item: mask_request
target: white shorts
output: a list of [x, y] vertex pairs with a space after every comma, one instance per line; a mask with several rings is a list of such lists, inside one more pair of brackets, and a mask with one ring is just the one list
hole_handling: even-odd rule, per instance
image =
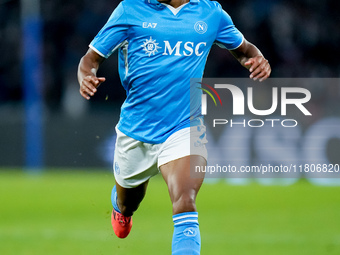
[[207, 159], [207, 151], [205, 145], [207, 143], [206, 136], [206, 129], [204, 125], [200, 125], [182, 129], [171, 135], [164, 143], [158, 144], [152, 144], [139, 141], [127, 136], [116, 128], [117, 136], [114, 158], [113, 169], [116, 182], [121, 186], [125, 188], [134, 188], [145, 182], [153, 176], [159, 173], [159, 167], [171, 161], [191, 155], [199, 155]]

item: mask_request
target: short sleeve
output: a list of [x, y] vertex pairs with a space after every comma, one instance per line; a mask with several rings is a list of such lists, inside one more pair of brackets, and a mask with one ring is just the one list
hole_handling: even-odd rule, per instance
[[238, 48], [242, 43], [244, 39], [243, 35], [235, 26], [230, 16], [223, 10], [221, 10], [221, 17], [219, 26], [216, 38], [215, 43], [221, 47], [231, 50]]
[[127, 34], [128, 26], [126, 16], [122, 2], [121, 2], [113, 12], [107, 22], [92, 41], [89, 46], [91, 48], [103, 57], [107, 58], [118, 48], [124, 43], [127, 38]]

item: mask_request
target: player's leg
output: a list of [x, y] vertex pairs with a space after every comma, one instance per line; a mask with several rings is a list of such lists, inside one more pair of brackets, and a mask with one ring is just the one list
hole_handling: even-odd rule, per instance
[[123, 215], [127, 217], [132, 216], [139, 206], [145, 195], [148, 184], [148, 179], [147, 181], [134, 188], [125, 188], [121, 186], [116, 182], [116, 192], [117, 196], [116, 203], [116, 207], [120, 212]]
[[137, 209], [140, 203], [144, 198], [148, 183], [148, 181], [151, 177], [159, 172], [156, 165], [158, 152], [157, 148], [153, 145], [144, 143], [127, 136], [116, 128], [117, 136], [114, 159], [114, 173], [116, 184], [112, 189], [111, 198], [113, 209], [111, 220], [113, 229], [116, 235], [121, 238], [125, 238], [130, 232], [132, 225], [132, 215]]
[[194, 167], [195, 165], [204, 166], [206, 165], [206, 161], [204, 157], [195, 155], [192, 155], [171, 161], [161, 166], [160, 169], [164, 179], [167, 184], [173, 208], [174, 234], [172, 244], [172, 255], [186, 255], [191, 254], [196, 255], [200, 254], [200, 244], [201, 244], [198, 220], [198, 214], [196, 208], [196, 197], [204, 179], [203, 174], [194, 178], [190, 176], [190, 167]]
[[199, 179], [198, 175], [194, 178], [190, 176], [190, 167], [199, 166], [206, 166], [206, 161], [203, 157], [196, 155], [192, 155], [175, 160], [167, 163], [161, 166], [160, 169], [163, 177], [168, 187], [170, 198], [172, 202], [173, 208], [173, 215], [185, 212], [189, 212], [193, 211], [196, 212], [196, 206], [195, 202], [197, 194], [203, 182], [204, 178], [203, 172]]
[[129, 234], [132, 227], [132, 216], [139, 206], [145, 195], [148, 183], [147, 181], [133, 188], [125, 188], [121, 186], [116, 182], [116, 185], [112, 188], [111, 198], [113, 209], [111, 217], [111, 221], [113, 229], [118, 238], [125, 238]]

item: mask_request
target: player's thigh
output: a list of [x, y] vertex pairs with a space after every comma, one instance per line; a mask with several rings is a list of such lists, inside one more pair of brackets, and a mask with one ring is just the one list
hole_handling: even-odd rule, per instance
[[198, 192], [203, 182], [204, 178], [204, 173], [194, 174], [195, 166], [206, 166], [206, 160], [204, 157], [197, 155], [191, 155], [171, 161], [159, 167], [165, 181], [168, 187], [169, 192], [171, 200], [173, 203], [184, 197], [191, 199], [195, 201]]
[[114, 157], [114, 161], [113, 165], [115, 181], [121, 188], [116, 190], [118, 194], [127, 192], [122, 191], [126, 189], [131, 191], [137, 189], [135, 190], [145, 189], [147, 185], [147, 181], [153, 176], [159, 173], [157, 166], [158, 148], [159, 150], [160, 145], [156, 145], [144, 143], [127, 136], [121, 132], [116, 128], [117, 136]]

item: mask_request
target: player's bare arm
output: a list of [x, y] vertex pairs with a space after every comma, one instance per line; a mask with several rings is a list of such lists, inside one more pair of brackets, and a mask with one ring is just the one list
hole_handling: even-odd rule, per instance
[[236, 49], [230, 51], [235, 58], [245, 67], [250, 71], [250, 78], [252, 79], [261, 81], [261, 82], [265, 80], [270, 76], [271, 72], [271, 68], [269, 63], [267, 59], [265, 59], [263, 55], [259, 49], [254, 45], [246, 40], [244, 40], [242, 44]]
[[106, 58], [104, 58], [91, 49], [89, 49], [85, 55], [84, 55], [80, 61], [78, 68], [78, 81], [80, 85], [80, 93], [85, 99], [89, 100], [91, 96], [92, 96], [96, 93], [97, 89], [98, 86], [105, 81], [105, 77], [97, 77], [96, 74], [100, 65], [104, 60]]

